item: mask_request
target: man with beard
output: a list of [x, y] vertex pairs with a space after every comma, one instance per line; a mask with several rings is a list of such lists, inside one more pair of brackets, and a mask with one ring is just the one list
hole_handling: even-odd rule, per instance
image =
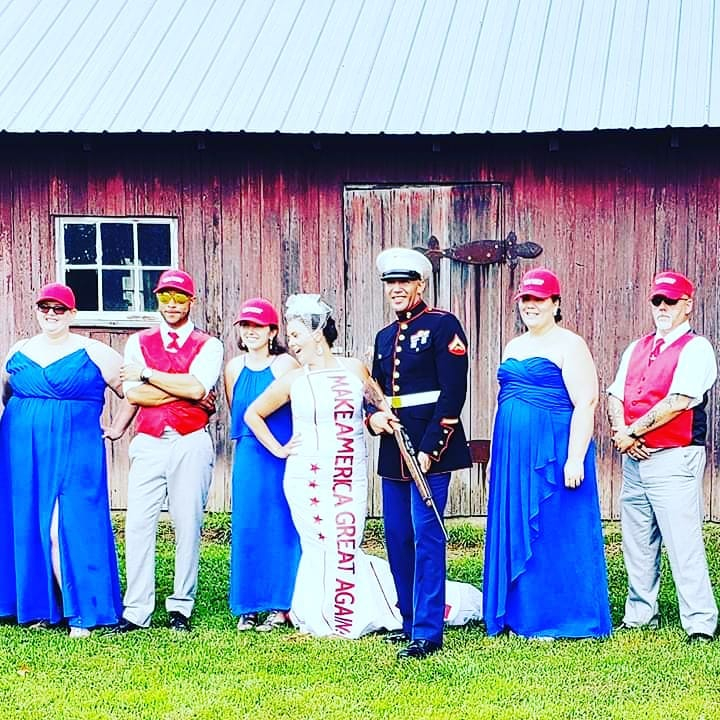
[[195, 297], [195, 286], [191, 277], [181, 270], [171, 269], [162, 273], [155, 289], [161, 321], [159, 327], [141, 331], [129, 337], [125, 350], [125, 362], [121, 374], [127, 400], [140, 407], [136, 420], [136, 435], [129, 447], [131, 462], [128, 484], [128, 503], [126, 525], [126, 572], [127, 580], [123, 616], [112, 632], [123, 633], [149, 627], [155, 604], [155, 548], [158, 517], [166, 497], [175, 533], [175, 565], [173, 594], [166, 599], [170, 629], [181, 632], [189, 632], [197, 585], [200, 538], [206, 500], [211, 482], [215, 453], [207, 427], [209, 415], [214, 411], [214, 387], [221, 371], [223, 351], [220, 341], [195, 328], [189, 316]]
[[715, 355], [710, 342], [691, 331], [689, 320], [693, 307], [694, 284], [680, 273], [666, 271], [655, 275], [650, 294], [651, 309], [656, 331], [632, 343], [624, 353], [616, 378], [609, 388], [608, 409], [615, 447], [623, 454], [623, 483], [620, 501], [624, 559], [628, 576], [628, 590], [621, 630], [642, 627], [656, 628], [659, 623], [658, 598], [661, 543], [665, 543], [677, 592], [681, 622], [690, 642], [707, 642], [713, 639], [717, 624], [718, 612], [710, 582], [702, 533], [703, 509], [702, 481], [706, 461], [705, 440], [707, 425], [705, 409], [707, 394], [717, 376]]
[[409, 643], [398, 652], [398, 658], [425, 658], [442, 647], [445, 606], [445, 536], [439, 520], [423, 501], [400, 455], [397, 443], [392, 434], [392, 422], [398, 420], [405, 428], [417, 452], [417, 459], [427, 478], [438, 512], [442, 515], [447, 499], [451, 471], [472, 465], [462, 424], [459, 417], [466, 398], [468, 362], [466, 336], [457, 318], [448, 312], [428, 307], [421, 297], [433, 266], [423, 254], [407, 248], [391, 248], [379, 254], [376, 265], [385, 288], [385, 295], [397, 319], [378, 333], [375, 340], [372, 374], [379, 384], [396, 416], [368, 405], [368, 429], [375, 434], [382, 434], [377, 469], [383, 480], [383, 513], [388, 557], [398, 596], [398, 606], [403, 619], [402, 630], [388, 635], [389, 641]]

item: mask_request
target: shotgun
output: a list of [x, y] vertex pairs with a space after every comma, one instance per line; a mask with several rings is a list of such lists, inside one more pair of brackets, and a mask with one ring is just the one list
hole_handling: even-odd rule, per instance
[[[405, 463], [425, 505], [433, 511], [441, 528], [446, 541], [450, 540], [434, 500], [426, 477], [420, 466], [415, 449], [409, 436], [403, 425], [397, 421], [392, 422], [394, 436], [399, 448], [402, 458]], [[365, 398], [368, 403], [374, 405], [378, 409], [394, 416], [393, 412], [382, 390], [376, 380], [370, 376], [365, 382]]]

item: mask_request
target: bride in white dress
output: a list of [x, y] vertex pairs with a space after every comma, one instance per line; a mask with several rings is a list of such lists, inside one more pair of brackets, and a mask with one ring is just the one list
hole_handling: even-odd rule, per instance
[[[293, 295], [287, 302], [287, 341], [302, 367], [275, 380], [249, 407], [244, 419], [259, 440], [277, 457], [287, 458], [284, 489], [301, 543], [302, 551], [290, 613], [293, 624], [301, 631], [320, 636], [355, 638], [374, 631], [399, 629], [402, 625], [393, 580], [387, 562], [361, 551], [367, 505], [366, 447], [362, 417], [363, 387], [369, 373], [358, 359], [333, 356], [331, 347], [338, 334], [328, 306], [316, 295]], [[448, 583], [446, 621], [458, 625], [481, 616], [481, 593], [473, 586], [461, 583]], [[263, 419], [290, 400], [293, 419], [293, 439], [281, 446]]]

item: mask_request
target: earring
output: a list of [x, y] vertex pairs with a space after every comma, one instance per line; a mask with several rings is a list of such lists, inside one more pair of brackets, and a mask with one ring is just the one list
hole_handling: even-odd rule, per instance
[[323, 351], [321, 347], [318, 344], [316, 347], [315, 354], [319, 357], [323, 355]]

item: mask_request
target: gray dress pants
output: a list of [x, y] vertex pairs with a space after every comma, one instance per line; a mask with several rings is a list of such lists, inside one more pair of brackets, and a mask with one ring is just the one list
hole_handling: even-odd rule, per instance
[[657, 626], [661, 543], [665, 544], [677, 593], [681, 623], [687, 634], [700, 633], [712, 635], [716, 629], [718, 612], [710, 581], [702, 532], [703, 514], [702, 482], [706, 459], [705, 448], [697, 446], [656, 450], [648, 460], [637, 461], [625, 456], [623, 460], [623, 482], [621, 496], [622, 545], [629, 586], [623, 622], [630, 626]]
[[167, 429], [160, 438], [140, 433], [130, 443], [129, 453], [131, 462], [128, 484], [128, 505], [126, 521], [126, 569], [127, 587], [124, 599], [124, 619], [143, 627], [148, 627], [155, 604], [155, 561], [157, 528], [160, 511], [166, 498], [175, 534], [175, 562], [173, 594], [165, 600], [167, 612], [178, 611], [187, 617], [192, 614], [197, 587], [200, 541], [205, 506], [211, 482], [215, 455], [211, 437], [205, 428], [185, 435]]

